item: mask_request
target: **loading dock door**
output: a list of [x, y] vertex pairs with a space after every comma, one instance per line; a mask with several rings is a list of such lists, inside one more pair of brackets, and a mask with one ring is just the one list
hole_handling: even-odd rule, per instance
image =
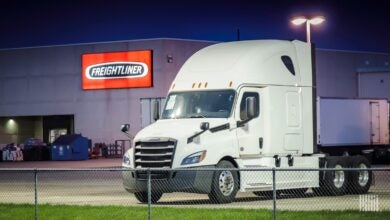
[[53, 116], [44, 116], [42, 117], [43, 131], [43, 138], [44, 142], [48, 143], [52, 143], [51, 141], [57, 137], [51, 137], [53, 132], [52, 133], [53, 130], [58, 131], [62, 131], [61, 135], [62, 134], [74, 134], [74, 115], [55, 115]]
[[358, 90], [359, 94], [359, 97], [368, 98], [386, 98], [390, 99], [390, 72], [382, 72], [374, 73], [376, 72], [372, 73], [359, 73], [358, 76], [359, 86]]

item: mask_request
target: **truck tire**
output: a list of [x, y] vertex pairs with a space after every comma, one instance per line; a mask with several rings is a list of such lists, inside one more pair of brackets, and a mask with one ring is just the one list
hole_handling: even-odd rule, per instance
[[[348, 184], [348, 173], [342, 169], [338, 171], [326, 171], [320, 172], [320, 187], [313, 189], [316, 194], [326, 196], [334, 196], [343, 195], [346, 193]], [[326, 160], [326, 168], [338, 168], [340, 169], [347, 168], [347, 164], [345, 160], [341, 157], [327, 157]]]
[[[137, 200], [142, 203], [148, 203], [148, 193], [146, 192], [135, 192], [134, 194]], [[157, 203], [160, 198], [162, 197], [163, 193], [157, 192], [152, 192], [151, 199], [151, 203]]]
[[231, 162], [222, 160], [217, 164], [216, 168], [228, 168], [228, 170], [221, 170], [215, 171], [214, 174], [211, 187], [211, 191], [208, 195], [210, 200], [215, 203], [221, 204], [222, 203], [230, 203], [234, 201], [236, 194], [238, 190], [239, 183], [238, 176], [238, 172], [235, 170], [229, 170], [230, 169], [235, 169], [235, 166]]
[[[373, 176], [372, 177], [372, 172], [371, 170], [367, 170], [365, 171], [351, 171], [349, 175], [349, 179], [348, 192], [352, 194], [363, 194], [367, 193], [371, 185]], [[361, 168], [366, 169], [371, 167], [369, 160], [362, 156], [351, 157], [351, 164], [350, 164], [352, 168]]]

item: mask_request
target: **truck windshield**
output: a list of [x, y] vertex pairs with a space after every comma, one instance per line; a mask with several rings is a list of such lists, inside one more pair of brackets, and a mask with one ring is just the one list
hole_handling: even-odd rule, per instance
[[169, 94], [164, 110], [162, 114], [162, 119], [184, 118], [225, 118], [229, 117], [232, 107], [235, 95], [234, 90], [218, 90], [216, 91], [210, 91], [178, 92]]

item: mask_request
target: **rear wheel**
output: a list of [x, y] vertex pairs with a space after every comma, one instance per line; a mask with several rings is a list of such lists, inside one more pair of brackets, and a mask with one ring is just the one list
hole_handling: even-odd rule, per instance
[[[148, 193], [146, 192], [135, 192], [134, 194], [138, 201], [142, 203], [148, 203]], [[152, 192], [151, 197], [151, 203], [157, 203], [160, 198], [162, 197], [163, 193], [157, 192]]]
[[342, 195], [346, 193], [348, 182], [348, 175], [346, 171], [341, 169], [347, 168], [347, 164], [344, 159], [345, 158], [339, 157], [327, 157], [326, 160], [326, 168], [333, 168], [341, 170], [327, 171], [320, 172], [320, 187], [313, 189], [316, 194], [329, 196]]
[[230, 203], [235, 200], [235, 196], [238, 190], [239, 181], [238, 180], [238, 174], [236, 170], [229, 170], [235, 168], [231, 162], [227, 161], [221, 161], [217, 164], [216, 168], [229, 168], [226, 170], [219, 170], [214, 172], [214, 175], [211, 188], [211, 191], [208, 196], [212, 202], [219, 203]]
[[[363, 170], [361, 171], [351, 171], [350, 176], [349, 184], [348, 188], [348, 192], [354, 194], [363, 194], [367, 193], [371, 185], [372, 181], [372, 171], [370, 170]], [[370, 168], [370, 164], [368, 160], [365, 157], [361, 156], [356, 156], [351, 159], [351, 167], [353, 168], [357, 168], [366, 169]]]

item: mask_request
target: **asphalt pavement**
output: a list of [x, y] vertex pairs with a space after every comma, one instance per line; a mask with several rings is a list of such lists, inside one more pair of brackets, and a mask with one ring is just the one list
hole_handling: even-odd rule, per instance
[[[110, 205], [133, 206], [146, 206], [137, 201], [133, 195], [125, 191], [122, 184], [122, 175], [120, 171], [63, 171], [59, 172], [54, 170], [37, 172], [37, 194], [39, 203], [79, 205]], [[368, 195], [320, 196], [314, 195], [310, 190], [302, 196], [283, 194], [278, 198], [276, 203], [278, 210], [360, 210], [361, 206], [376, 207], [380, 210], [390, 210], [390, 172], [374, 172], [375, 179]], [[191, 193], [165, 193], [158, 203], [152, 206], [175, 207], [218, 208], [272, 209], [272, 199], [255, 195], [249, 192], [238, 192], [235, 202], [228, 204], [212, 204], [208, 199], [207, 195]], [[35, 176], [32, 171], [0, 171], [0, 202], [20, 204], [25, 203], [34, 203]], [[122, 159], [95, 159], [83, 161], [49, 161], [27, 162], [0, 162], [0, 168], [106, 168], [120, 167]], [[388, 165], [382, 165], [379, 167], [388, 167]]]

